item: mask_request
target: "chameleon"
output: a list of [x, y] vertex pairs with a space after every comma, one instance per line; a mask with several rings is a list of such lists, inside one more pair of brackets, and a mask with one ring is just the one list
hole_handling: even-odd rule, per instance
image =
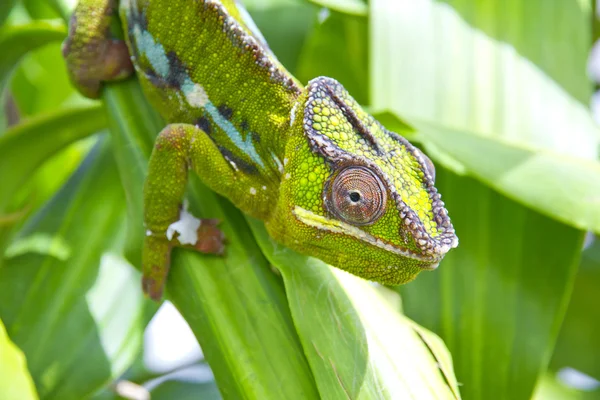
[[[399, 285], [413, 280], [420, 271], [435, 269], [447, 252], [459, 243], [444, 203], [435, 187], [435, 168], [429, 157], [399, 134], [389, 131], [363, 109], [334, 78], [316, 77], [303, 86], [277, 59], [243, 8], [228, 0], [80, 0], [71, 18], [68, 37], [62, 46], [72, 84], [86, 97], [99, 98], [103, 82], [119, 80], [136, 73], [148, 100], [168, 123], [158, 135], [150, 158], [144, 189], [144, 220], [146, 233], [142, 253], [143, 290], [151, 299], [161, 300], [170, 265], [170, 254], [174, 247], [192, 248], [205, 253], [222, 254], [226, 242], [214, 219], [196, 219], [183, 207], [188, 171], [192, 169], [209, 188], [225, 197], [246, 214], [263, 221], [270, 236], [279, 243], [365, 279], [389, 285]], [[111, 17], [118, 13], [122, 28], [122, 39], [111, 33]], [[189, 222], [187, 231], [177, 225]]]

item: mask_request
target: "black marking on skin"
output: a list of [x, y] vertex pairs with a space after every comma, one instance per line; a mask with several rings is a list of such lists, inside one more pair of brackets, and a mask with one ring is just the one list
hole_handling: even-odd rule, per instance
[[249, 134], [252, 140], [253, 141], [258, 144], [262, 143], [261, 142], [261, 137], [258, 133], [254, 132], [250, 132], [247, 134]]
[[150, 67], [146, 67], [143, 72], [147, 79], [155, 86], [159, 88], [164, 88], [181, 89], [187, 75], [187, 70], [184, 64], [182, 63], [174, 52], [169, 52], [167, 56], [169, 63], [169, 73], [166, 79], [160, 76]]
[[[171, 51], [166, 54], [169, 64], [168, 75], [166, 78], [159, 76], [155, 70], [150, 66], [146, 66], [143, 71], [148, 80], [155, 86], [161, 88], [169, 88], [180, 89], [188, 75], [187, 68], [174, 51]], [[148, 22], [144, 11], [134, 8], [132, 10], [128, 28], [129, 41], [136, 44], [132, 46], [134, 53], [134, 58], [139, 59], [140, 57], [138, 44], [135, 39], [134, 30], [136, 27], [143, 32], [148, 30]]]
[[166, 87], [166, 83], [164, 79], [156, 74], [156, 73], [152, 68], [148, 67], [143, 70], [144, 76], [150, 81], [152, 85], [158, 87], [158, 88], [162, 88]]
[[231, 120], [233, 114], [233, 110], [229, 107], [223, 104], [217, 107], [218, 111], [225, 119], [230, 120]]
[[237, 169], [247, 174], [252, 175], [257, 174], [258, 170], [256, 166], [240, 158], [235, 155], [228, 149], [222, 146], [218, 145], [217, 146], [219, 150], [225, 159], [235, 164]]
[[202, 116], [196, 120], [195, 125], [199, 128], [203, 130], [208, 136], [211, 136], [212, 132], [212, 126], [208, 118], [204, 116]]
[[133, 8], [128, 21], [129, 26], [128, 27], [128, 31], [131, 37], [133, 37], [133, 29], [137, 26], [142, 31], [146, 31], [148, 26], [147, 19], [143, 11], [138, 10], [140, 9], [135, 8], [134, 10]]
[[186, 68], [182, 61], [178, 57], [176, 53], [172, 51], [167, 53], [167, 58], [169, 62], [169, 73], [166, 79], [166, 84], [170, 87], [177, 88], [181, 88], [188, 73]]
[[240, 122], [239, 126], [242, 133], [244, 133], [250, 137], [252, 141], [258, 144], [262, 143], [261, 142], [261, 137], [257, 132], [251, 131], [249, 125], [248, 120], [244, 119]]

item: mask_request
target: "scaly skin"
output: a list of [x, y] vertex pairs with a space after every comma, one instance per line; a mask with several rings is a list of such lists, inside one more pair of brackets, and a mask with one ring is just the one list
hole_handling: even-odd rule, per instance
[[[170, 124], [160, 133], [150, 160], [144, 195], [144, 211], [147, 234], [143, 254], [144, 291], [155, 300], [161, 297], [168, 269], [171, 248], [185, 242], [181, 236], [167, 237], [168, 227], [180, 218], [188, 169], [193, 169], [210, 188], [227, 197], [244, 212], [264, 221], [273, 238], [291, 248], [319, 258], [335, 266], [367, 279], [394, 285], [410, 281], [422, 270], [435, 268], [448, 250], [458, 243], [446, 211], [433, 184], [435, 172], [430, 160], [402, 137], [387, 130], [363, 110], [339, 83], [330, 78], [315, 78], [304, 88], [276, 59], [231, 1], [201, 0], [120, 0], [120, 14], [132, 62], [148, 98]], [[107, 35], [108, 18], [114, 6], [110, 0], [82, 0], [72, 20], [71, 34], [65, 45], [65, 55], [72, 79], [85, 95], [98, 96], [101, 81], [115, 79], [115, 71], [126, 71], [130, 61], [111, 51], [107, 68], [95, 63], [108, 47], [119, 45]], [[193, 241], [185, 246], [207, 252], [222, 252], [222, 238], [213, 221], [203, 220]]]

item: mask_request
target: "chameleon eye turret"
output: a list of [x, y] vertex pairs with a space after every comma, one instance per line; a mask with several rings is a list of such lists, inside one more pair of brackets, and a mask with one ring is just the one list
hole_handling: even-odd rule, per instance
[[374, 173], [367, 168], [362, 166], [351, 166], [344, 168], [340, 171], [332, 176], [326, 183], [324, 193], [324, 197], [325, 205], [329, 212], [337, 218], [343, 221], [356, 226], [370, 225], [377, 221], [383, 214], [385, 210], [387, 199], [387, 190], [380, 178]]
[[[151, 298], [160, 300], [169, 268], [171, 249], [176, 246], [216, 254], [223, 252], [223, 238], [214, 220], [199, 220], [189, 214], [182, 205], [189, 170], [194, 170], [208, 187], [232, 201], [243, 212], [264, 221], [271, 236], [280, 243], [362, 277], [388, 284], [401, 284], [414, 278], [422, 270], [435, 268], [444, 255], [459, 243], [443, 203], [434, 186], [435, 169], [429, 158], [396, 133], [388, 131], [362, 109], [338, 81], [320, 76], [304, 87], [277, 61], [260, 36], [253, 34], [233, 0], [79, 0], [63, 50], [72, 81], [87, 97], [99, 97], [102, 81], [119, 79], [135, 70], [147, 98], [169, 123], [159, 134], [150, 161], [144, 191], [145, 240], [143, 254], [143, 289]], [[118, 3], [125, 41], [110, 38], [110, 17]]]

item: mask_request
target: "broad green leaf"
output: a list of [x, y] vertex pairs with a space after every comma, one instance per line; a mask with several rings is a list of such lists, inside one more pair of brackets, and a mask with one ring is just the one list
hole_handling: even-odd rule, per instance
[[[0, 136], [0, 176], [2, 176], [2, 185], [0, 185], [0, 254], [3, 253], [8, 240], [14, 230], [28, 213], [48, 194], [44, 189], [55, 187], [55, 183], [63, 180], [69, 171], [66, 167], [70, 165], [63, 156], [60, 165], [64, 168], [50, 176], [48, 181], [36, 186], [37, 181], [43, 174], [37, 174], [36, 169], [52, 156], [72, 143], [96, 132], [104, 127], [106, 123], [104, 112], [99, 106], [91, 107], [76, 107], [47, 115], [35, 117], [10, 128], [5, 134]], [[4, 261], [0, 256], [0, 267]], [[56, 165], [56, 159], [51, 164]]]
[[17, 0], [6, 0], [1, 3], [0, 4], [0, 26], [2, 26], [8, 16], [16, 3], [17, 3]]
[[179, 381], [170, 380], [161, 384], [151, 391], [152, 400], [170, 400], [174, 399], [181, 400], [195, 400], [199, 399], [206, 400], [219, 400], [222, 398], [217, 387], [213, 381], [202, 383]]
[[293, 73], [297, 70], [300, 59], [300, 51], [315, 22], [317, 12], [315, 7], [303, 1], [290, 0], [288, 1], [274, 1], [266, 2], [256, 1], [244, 2], [252, 18], [268, 43], [269, 47], [287, 69]]
[[600, 289], [600, 242], [597, 238], [593, 244], [583, 252], [581, 261], [575, 282], [573, 292], [552, 359], [551, 366], [555, 371], [565, 367], [572, 367], [600, 380], [600, 364], [598, 356], [600, 352], [600, 344], [598, 340], [600, 336], [600, 308], [596, 307], [598, 293]]
[[556, 377], [549, 373], [547, 373], [542, 377], [534, 395], [531, 399], [536, 400], [597, 400], [600, 396], [600, 391], [599, 389], [588, 391], [578, 390], [567, 386], [563, 383], [557, 380]]
[[361, 0], [308, 0], [311, 2], [324, 7], [337, 11], [341, 13], [359, 16], [367, 16], [368, 10], [368, 6], [365, 1]]
[[0, 398], [7, 400], [30, 400], [38, 399], [33, 382], [27, 368], [25, 357], [21, 351], [9, 339], [2, 321], [0, 321]]
[[108, 85], [103, 95], [108, 115], [114, 155], [118, 164], [120, 181], [125, 193], [127, 201], [127, 234], [125, 248], [125, 256], [136, 268], [141, 268], [141, 247], [143, 243], [144, 236], [142, 212], [143, 208], [142, 194], [148, 159], [152, 150], [154, 139], [164, 125], [157, 113], [153, 111], [145, 99], [138, 83], [131, 79], [124, 82]]
[[3, 27], [0, 31], [0, 53], [2, 56], [0, 59], [0, 94], [7, 82], [8, 76], [21, 57], [31, 51], [50, 43], [63, 40], [68, 32], [64, 23], [52, 21], [36, 21], [23, 25]]
[[0, 213], [4, 212], [11, 199], [13, 194], [45, 160], [71, 143], [97, 132], [106, 126], [106, 120], [103, 109], [97, 105], [73, 108], [30, 119], [9, 129], [4, 135], [0, 136], [0, 175], [4, 178], [0, 189]]
[[[80, 399], [90, 395], [121, 374], [134, 359], [141, 346], [143, 330], [147, 321], [144, 299], [141, 292], [139, 274], [115, 255], [107, 254], [110, 249], [117, 254], [122, 245], [124, 210], [122, 206], [124, 200], [116, 169], [104, 143], [94, 150], [77, 172], [49, 204], [31, 218], [16, 238], [14, 243], [24, 243], [21, 250], [6, 260], [0, 271], [0, 314], [12, 339], [24, 352], [39, 395], [44, 398]], [[39, 242], [43, 235], [59, 244], [54, 247], [34, 246], [26, 253], [27, 243]]]
[[94, 138], [86, 138], [75, 142], [71, 144], [46, 160], [31, 175], [27, 177], [25, 184], [21, 185], [18, 190], [14, 194], [11, 208], [17, 207], [22, 211], [31, 212], [36, 210], [49, 200], [69, 178], [76, 169], [95, 142]]
[[25, 9], [31, 18], [36, 20], [57, 18], [61, 16], [57, 14], [57, 9], [53, 6], [52, 1], [28, 0], [21, 0]]
[[506, 196], [576, 228], [600, 232], [600, 162], [558, 153], [544, 149], [533, 149], [526, 146], [458, 130], [448, 129], [438, 125], [406, 118], [418, 132], [416, 139], [427, 145], [432, 143], [436, 146], [427, 153], [434, 157], [439, 153], [450, 156], [454, 159], [452, 166], [456, 169], [454, 163], [460, 164], [460, 168]]
[[54, 111], [70, 106], [76, 106], [93, 104], [93, 100], [85, 99], [72, 88], [66, 69], [66, 65], [61, 53], [61, 42], [55, 42], [29, 53], [20, 63], [12, 75], [9, 88], [18, 106], [20, 115], [24, 118]]
[[318, 398], [312, 374], [295, 331], [282, 285], [261, 253], [241, 213], [226, 201], [196, 183], [192, 185], [192, 198], [191, 205], [195, 215], [215, 217], [222, 221], [220, 226], [227, 238], [227, 249], [225, 257], [205, 256], [187, 251], [175, 250], [168, 285], [168, 296], [182, 314], [195, 334], [214, 373], [217, 384], [224, 398], [234, 398], [241, 397], [251, 399], [280, 398]]
[[72, 0], [48, 0], [47, 2], [49, 6], [53, 8], [57, 14], [61, 15], [61, 16], [64, 21], [68, 21], [77, 3]]
[[306, 83], [317, 76], [325, 76], [332, 77], [340, 81], [356, 100], [363, 104], [368, 103], [369, 89], [368, 60], [368, 20], [364, 17], [353, 17], [335, 12], [331, 12], [320, 18], [305, 43], [297, 70], [297, 78]]
[[367, 399], [416, 399], [459, 398], [457, 385], [450, 360], [450, 355], [438, 339], [413, 323], [388, 304], [369, 283], [340, 270], [332, 268], [318, 260], [300, 255], [273, 242], [260, 222], [252, 219], [251, 226], [266, 256], [282, 273], [289, 303], [296, 328], [316, 380], [321, 398], [328, 399], [352, 398]]
[[[385, 110], [442, 126], [444, 130], [424, 129], [420, 137], [436, 162], [453, 167], [457, 161], [470, 174], [502, 191], [542, 212], [582, 226], [595, 213], [594, 198], [580, 199], [578, 203], [564, 201], [571, 196], [556, 193], [573, 189], [574, 172], [584, 170], [589, 178], [595, 177], [596, 164], [556, 175], [556, 168], [546, 152], [595, 161], [599, 136], [586, 108], [591, 88], [585, 77], [585, 63], [590, 45], [590, 10], [578, 1], [548, 2], [544, 0], [495, 1], [374, 0], [370, 2], [372, 104], [375, 109]], [[446, 204], [460, 240], [459, 247], [449, 253], [436, 272], [422, 275], [402, 289], [405, 313], [441, 336], [452, 353], [463, 398], [529, 399], [537, 380], [547, 365], [573, 284], [583, 233], [553, 220], [504, 197], [483, 184], [439, 168], [436, 183]], [[589, 180], [576, 188], [578, 196], [598, 193]], [[524, 149], [540, 149], [532, 159]], [[520, 180], [527, 179], [531, 185], [523, 185]], [[550, 205], [548, 199], [561, 200]], [[476, 132], [478, 136], [463, 133]]]
[[437, 185], [449, 210], [460, 241], [459, 246], [447, 255], [436, 271], [422, 273], [415, 281], [400, 287], [405, 314], [440, 335], [453, 355], [457, 379], [462, 383], [461, 392], [465, 399], [529, 399], [539, 376], [546, 368], [570, 294], [583, 238], [583, 233], [539, 214], [504, 197], [470, 178], [458, 176], [444, 169], [438, 168]]
[[[450, 167], [447, 158], [435, 156], [444, 153], [462, 163], [468, 173], [508, 196], [554, 218], [579, 228], [600, 231], [599, 178], [600, 165], [596, 161], [600, 136], [586, 105], [592, 88], [585, 75], [585, 63], [591, 43], [590, 10], [583, 2], [567, 1], [551, 3], [542, 0], [520, 1], [474, 1], [470, 2], [421, 0], [409, 1], [376, 0], [371, 3], [371, 67], [373, 107], [378, 110], [390, 110], [399, 115], [437, 124], [450, 130], [440, 130], [424, 124], [422, 139], [427, 148], [435, 147], [434, 159]], [[558, 59], [568, 59], [569, 63], [559, 63]]]
[[[221, 392], [225, 398], [317, 398], [315, 383], [295, 331], [281, 283], [273, 273], [254, 240], [241, 213], [226, 201], [202, 186], [196, 179], [192, 179], [190, 195], [191, 208], [195, 215], [219, 219], [227, 240], [227, 251], [224, 257], [209, 256], [177, 249], [173, 253], [172, 265], [166, 293], [186, 320], [199, 341]], [[140, 94], [139, 88], [132, 88], [137, 82], [129, 81], [107, 86], [103, 95], [109, 112], [114, 151], [118, 161], [121, 181], [125, 187], [130, 221], [141, 221], [142, 186], [146, 171], [147, 158], [151, 149], [151, 139], [163, 126]], [[143, 233], [141, 222], [128, 232], [131, 238], [138, 237], [137, 248], [138, 254]], [[134, 240], [129, 251], [129, 259], [139, 259]]]
[[[555, 150], [562, 153], [594, 159], [600, 136], [587, 108], [593, 87], [586, 77], [586, 63], [591, 44], [591, 8], [582, 1], [568, 0], [549, 3], [545, 0], [473, 0], [373, 0], [371, 4], [371, 67], [373, 106], [377, 109], [389, 109], [401, 115], [406, 114], [425, 121], [437, 121], [449, 127], [468, 130], [484, 135]], [[556, 61], [569, 59], [568, 63]]]

